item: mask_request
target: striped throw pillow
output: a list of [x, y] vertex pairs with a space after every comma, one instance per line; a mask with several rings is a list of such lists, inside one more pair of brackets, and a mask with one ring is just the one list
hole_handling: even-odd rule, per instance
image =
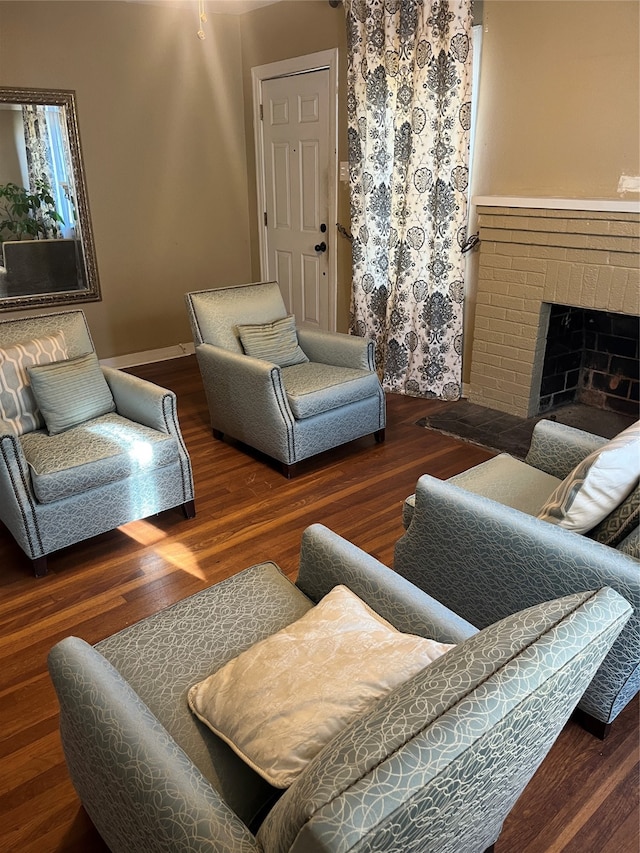
[[31, 389], [27, 368], [31, 366], [50, 363], [66, 359], [68, 355], [65, 338], [62, 330], [49, 335], [0, 348], [0, 419], [6, 422], [15, 435], [21, 435], [42, 428], [44, 423]]
[[104, 414], [115, 411], [116, 405], [95, 353], [91, 353], [65, 361], [40, 366], [28, 367], [32, 390], [45, 422], [50, 435], [60, 433], [80, 424]]
[[299, 345], [295, 325], [295, 318], [292, 314], [286, 317], [267, 324], [248, 324], [238, 325], [237, 329], [245, 354], [285, 367], [310, 361]]
[[611, 513], [631, 493], [640, 475], [640, 420], [580, 462], [553, 492], [538, 514], [539, 518], [578, 533], [587, 533]]

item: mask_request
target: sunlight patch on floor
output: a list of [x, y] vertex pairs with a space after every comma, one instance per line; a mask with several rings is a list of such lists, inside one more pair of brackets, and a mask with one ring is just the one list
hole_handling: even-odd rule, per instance
[[148, 521], [144, 520], [138, 520], [119, 527], [118, 530], [143, 546], [158, 546], [152, 549], [155, 554], [176, 567], [201, 580], [205, 579], [204, 573], [200, 568], [197, 560], [188, 548], [177, 542], [162, 542], [167, 538], [167, 534]]

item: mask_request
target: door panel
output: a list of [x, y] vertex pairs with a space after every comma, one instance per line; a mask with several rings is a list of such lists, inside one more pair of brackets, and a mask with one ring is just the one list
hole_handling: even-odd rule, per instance
[[[321, 70], [262, 81], [264, 155], [267, 223], [266, 227], [268, 278], [277, 279], [288, 311], [295, 314], [298, 323], [306, 323], [329, 329], [329, 250], [327, 232], [319, 228], [328, 221], [329, 95], [329, 70]], [[314, 247], [325, 245], [324, 251]]]

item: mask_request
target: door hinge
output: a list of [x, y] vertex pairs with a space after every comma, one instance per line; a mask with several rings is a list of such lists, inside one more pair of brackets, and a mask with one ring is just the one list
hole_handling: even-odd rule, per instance
[[264, 225], [266, 228], [268, 223], [267, 220], [267, 213], [265, 210], [264, 215]]
[[265, 120], [264, 119], [263, 108], [263, 104], [260, 104], [259, 109], [259, 116], [261, 121]]

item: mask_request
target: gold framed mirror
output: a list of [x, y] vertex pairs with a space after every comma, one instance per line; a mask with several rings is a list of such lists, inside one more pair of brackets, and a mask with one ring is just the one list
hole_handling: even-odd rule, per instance
[[0, 87], [0, 312], [101, 300], [101, 296], [84, 173], [74, 91]]

